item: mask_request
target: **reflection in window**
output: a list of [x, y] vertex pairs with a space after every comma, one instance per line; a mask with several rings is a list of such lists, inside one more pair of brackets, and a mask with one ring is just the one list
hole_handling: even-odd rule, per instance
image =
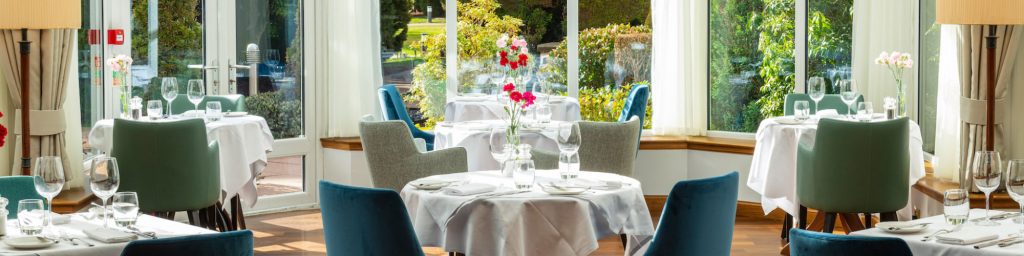
[[436, 123], [443, 120], [447, 88], [445, 61], [445, 30], [444, 7], [433, 1], [417, 1], [413, 3], [406, 0], [380, 0], [381, 12], [381, 52], [383, 83], [395, 85], [401, 93], [410, 116], [418, 126], [431, 127]]
[[237, 70], [237, 80], [236, 91], [228, 88], [229, 93], [248, 95], [246, 100], [247, 110], [252, 114], [262, 116], [266, 119], [275, 139], [297, 138], [304, 134], [303, 125], [303, 86], [302, 71], [303, 67], [302, 28], [302, 0], [248, 0], [236, 2], [236, 36], [235, 45], [236, 53], [233, 59], [248, 65], [246, 47], [250, 44], [258, 44], [260, 52], [260, 62], [258, 66], [257, 94], [250, 92], [249, 80], [249, 70]]
[[935, 4], [936, 0], [920, 0], [920, 7], [921, 18], [920, 25], [920, 41], [919, 82], [919, 120], [921, 131], [923, 138], [923, 147], [926, 152], [935, 152], [935, 135], [937, 100], [938, 94], [939, 62], [941, 38], [941, 25], [935, 23]]
[[[823, 77], [828, 85], [833, 85], [841, 78], [849, 78], [851, 74], [852, 53], [853, 10], [853, 0], [809, 0], [808, 16], [807, 20], [808, 42], [807, 77]], [[831, 86], [826, 86], [828, 93], [834, 93]]]

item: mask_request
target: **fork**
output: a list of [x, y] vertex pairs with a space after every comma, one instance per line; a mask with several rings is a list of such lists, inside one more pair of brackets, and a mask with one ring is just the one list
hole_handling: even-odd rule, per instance
[[959, 225], [951, 229], [943, 229], [935, 232], [930, 235], [926, 236], [920, 241], [925, 242], [926, 242], [938, 235], [941, 234], [949, 233], [959, 231], [962, 227], [964, 225]]

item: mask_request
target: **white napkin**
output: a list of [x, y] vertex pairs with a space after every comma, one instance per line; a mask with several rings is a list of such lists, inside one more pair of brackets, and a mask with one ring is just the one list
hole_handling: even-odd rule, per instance
[[449, 195], [458, 196], [465, 196], [491, 192], [497, 189], [494, 185], [480, 183], [470, 183], [458, 186], [443, 188], [442, 190], [445, 194]]
[[51, 213], [53, 225], [61, 225], [70, 223], [70, 216], [61, 214]]
[[943, 234], [935, 236], [937, 241], [943, 243], [959, 245], [963, 245], [972, 244], [985, 241], [991, 240], [998, 239], [998, 234], [995, 234], [988, 232], [980, 230], [965, 230], [957, 232]]
[[434, 186], [444, 184], [452, 183], [453, 181], [449, 180], [437, 179], [421, 179], [410, 182], [410, 186], [411, 185], [415, 187]]
[[133, 234], [127, 233], [117, 230], [109, 228], [103, 228], [101, 227], [99, 228], [83, 230], [83, 232], [90, 238], [101, 242], [108, 243], [117, 243], [128, 242], [136, 239], [137, 237]]
[[839, 117], [840, 116], [836, 109], [823, 109], [816, 112], [816, 116], [820, 117], [825, 118]]

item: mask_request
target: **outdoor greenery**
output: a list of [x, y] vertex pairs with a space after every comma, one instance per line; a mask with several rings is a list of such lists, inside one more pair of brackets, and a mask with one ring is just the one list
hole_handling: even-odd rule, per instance
[[[293, 138], [303, 134], [302, 127], [302, 122], [303, 118], [301, 101], [291, 99], [287, 95], [289, 92], [285, 91], [273, 91], [275, 92], [261, 93], [246, 98], [246, 106], [249, 113], [253, 115], [260, 116], [265, 118], [270, 128], [274, 138]], [[299, 92], [290, 92], [293, 94]]]
[[[608, 76], [617, 75], [607, 69], [615, 67], [616, 39], [625, 36], [649, 35], [651, 29], [646, 26], [633, 26], [622, 24], [610, 24], [601, 28], [593, 28], [582, 30], [579, 35], [580, 63], [579, 71], [580, 77], [579, 88], [598, 88], [606, 86], [617, 86], [641, 81], [627, 80], [624, 76], [617, 79]], [[567, 59], [567, 44], [564, 40], [550, 54], [551, 58]], [[647, 45], [646, 49], [650, 49], [650, 37], [648, 36], [643, 44]], [[649, 64], [645, 73], [649, 74]], [[648, 61], [651, 54], [646, 54]], [[558, 81], [564, 85], [566, 81]], [[626, 56], [618, 56], [621, 58]]]
[[148, 0], [132, 0], [131, 53], [135, 65], [147, 65], [154, 61], [148, 59], [150, 37], [157, 36], [158, 40], [159, 57], [157, 74], [151, 74], [160, 77], [176, 76], [181, 82], [202, 75], [197, 71], [187, 69], [188, 64], [203, 63], [203, 53], [202, 49], [203, 37], [203, 30], [200, 0], [192, 0], [162, 1], [158, 3], [158, 13], [163, 14], [157, 16], [159, 27], [155, 35], [148, 33]]
[[381, 35], [381, 43], [383, 48], [391, 50], [401, 50], [409, 34], [409, 24], [411, 20], [410, 8], [410, 4], [409, 0], [381, 0], [380, 6], [388, 6], [391, 8], [381, 8], [381, 21], [380, 25]]
[[[617, 121], [624, 107], [625, 102], [628, 97], [633, 85], [626, 85], [619, 87], [606, 87], [588, 88], [580, 87], [579, 100], [581, 108], [582, 119], [592, 121], [614, 122]], [[652, 120], [652, 105], [649, 99], [646, 109], [646, 113], [643, 126], [645, 128], [650, 128]], [[649, 86], [647, 81], [636, 84], [645, 84]]]

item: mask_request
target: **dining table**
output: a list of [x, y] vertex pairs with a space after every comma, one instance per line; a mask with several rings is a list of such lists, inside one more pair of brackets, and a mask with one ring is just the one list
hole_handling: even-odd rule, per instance
[[[207, 121], [206, 125], [208, 142], [217, 141], [219, 146], [219, 158], [221, 182], [221, 201], [223, 202], [236, 196], [249, 207], [253, 207], [257, 203], [258, 197], [256, 179], [268, 164], [268, 153], [273, 151], [274, 138], [266, 121], [263, 117], [252, 115], [241, 115], [239, 116], [226, 116], [216, 121]], [[89, 142], [93, 147], [105, 152], [110, 152], [113, 147], [113, 135], [116, 131], [113, 119], [105, 119], [95, 123], [89, 135]], [[178, 117], [147, 121], [144, 116], [143, 121], [150, 122], [169, 122], [182, 119], [187, 117]]]
[[[580, 172], [573, 183], [577, 187], [586, 187], [583, 193], [561, 195], [550, 190], [553, 186], [559, 189], [560, 176], [558, 170], [537, 170], [534, 186], [529, 189], [517, 189], [512, 179], [496, 171], [465, 172], [432, 176], [420, 180], [446, 180], [452, 183], [449, 187], [436, 190], [420, 189], [408, 184], [400, 193], [408, 211], [418, 239], [422, 245], [440, 247], [447, 251], [463, 253], [467, 255], [587, 255], [598, 249], [598, 239], [621, 235], [628, 237], [625, 255], [638, 255], [651, 242], [655, 229], [639, 182], [631, 178], [610, 173]], [[496, 189], [478, 194], [451, 194], [448, 189], [471, 186], [470, 184], [488, 184]]]
[[[8, 220], [6, 225], [7, 229], [7, 236], [0, 236], [0, 256], [116, 256], [121, 255], [122, 250], [127, 246], [128, 242], [105, 243], [87, 236], [84, 231], [103, 227], [102, 218], [86, 213], [69, 214], [70, 219], [68, 223], [53, 226], [57, 231], [49, 231], [59, 233], [65, 238], [75, 238], [70, 240], [62, 239], [57, 243], [49, 247], [40, 249], [16, 249], [6, 244], [3, 240], [19, 238], [23, 236], [18, 228], [16, 219]], [[152, 237], [136, 236], [135, 240], [142, 239], [166, 238], [184, 236], [216, 233], [215, 231], [148, 215], [141, 214], [136, 221], [135, 227], [139, 232], [146, 233], [151, 232]], [[128, 230], [120, 229], [124, 232]]]
[[[503, 109], [504, 105], [500, 98], [492, 95], [476, 94], [468, 94], [455, 97], [445, 104], [445, 121], [450, 122], [458, 122], [484, 120], [499, 120], [507, 117]], [[539, 94], [536, 105], [545, 105], [551, 108], [551, 120], [564, 121], [577, 121], [581, 120], [580, 104], [576, 98], [563, 96]]]
[[[452, 122], [445, 121], [435, 126], [434, 132], [435, 136], [434, 145], [435, 150], [458, 147], [466, 148], [469, 171], [499, 170], [499, 164], [490, 153], [490, 143], [491, 129], [509, 126], [506, 121], [499, 120], [479, 120], [477, 121]], [[557, 141], [557, 127], [564, 121], [553, 121], [546, 123], [538, 123], [526, 124], [519, 132], [522, 143], [531, 145], [535, 149], [551, 152], [558, 152]]]
[[[928, 225], [920, 231], [900, 234], [885, 230], [881, 227], [872, 228], [850, 233], [855, 236], [888, 237], [898, 238], [905, 241], [914, 255], [943, 256], [978, 256], [982, 255], [1001, 256], [1018, 256], [1024, 254], [1024, 243], [1015, 243], [1004, 247], [990, 243], [986, 245], [986, 242], [998, 241], [1006, 239], [1024, 239], [1019, 236], [1023, 224], [1016, 223], [1013, 218], [1007, 218], [997, 221], [998, 226], [981, 226], [976, 223], [986, 216], [984, 209], [973, 209], [969, 211], [970, 220], [958, 227], [947, 224], [943, 215], [938, 215], [906, 222], [900, 223], [902, 225], [928, 223]], [[940, 242], [938, 238], [923, 240], [926, 236], [940, 235], [955, 235], [976, 234], [991, 236], [995, 238], [967, 244], [955, 244]], [[992, 215], [997, 215], [1003, 212], [993, 210]]]

